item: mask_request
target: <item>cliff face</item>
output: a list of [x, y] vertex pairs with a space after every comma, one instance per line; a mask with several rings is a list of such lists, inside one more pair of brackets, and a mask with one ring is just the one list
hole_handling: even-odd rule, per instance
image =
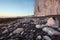
[[35, 16], [42, 16], [55, 15], [60, 15], [60, 0], [35, 0], [35, 4], [34, 13]]

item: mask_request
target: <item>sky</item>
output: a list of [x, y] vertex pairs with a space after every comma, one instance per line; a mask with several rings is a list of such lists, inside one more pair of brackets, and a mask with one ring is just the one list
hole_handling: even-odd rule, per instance
[[33, 15], [34, 13], [34, 0], [0, 0], [0, 17], [13, 17], [20, 16], [24, 16]]

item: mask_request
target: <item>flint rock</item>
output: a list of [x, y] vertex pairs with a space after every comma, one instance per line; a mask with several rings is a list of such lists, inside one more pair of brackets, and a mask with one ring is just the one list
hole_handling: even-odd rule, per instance
[[51, 38], [47, 36], [43, 36], [43, 39], [48, 40], [53, 40]]
[[17, 29], [12, 32], [15, 33], [19, 33], [23, 31], [25, 29], [21, 28], [17, 28]]
[[42, 30], [46, 32], [50, 35], [60, 35], [60, 32], [57, 31], [51, 28], [47, 27], [43, 28]]
[[36, 28], [40, 29], [38, 28], [42, 28], [46, 25], [38, 25], [40, 24], [36, 25]]
[[6, 30], [1, 33], [3, 34], [5, 33], [8, 32], [8, 29], [6, 29]]
[[40, 25], [36, 25], [36, 28], [40, 28]]
[[48, 19], [46, 25], [50, 26], [54, 28], [58, 28], [59, 27], [59, 23], [57, 19], [58, 18], [54, 18], [56, 19], [55, 21], [52, 17]]
[[40, 39], [39, 40], [41, 39], [41, 35], [38, 35], [36, 39]]

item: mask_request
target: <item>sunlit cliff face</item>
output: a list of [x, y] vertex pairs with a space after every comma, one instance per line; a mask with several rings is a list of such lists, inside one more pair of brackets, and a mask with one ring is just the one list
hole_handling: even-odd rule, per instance
[[37, 0], [35, 3], [35, 13], [34, 11], [35, 15], [36, 16], [41, 16], [54, 15], [60, 15], [60, 4], [59, 0]]

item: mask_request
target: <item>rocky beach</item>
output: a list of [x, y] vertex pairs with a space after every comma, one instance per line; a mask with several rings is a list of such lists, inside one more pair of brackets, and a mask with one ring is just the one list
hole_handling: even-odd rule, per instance
[[48, 21], [49, 17], [45, 17], [47, 18], [43, 17], [44, 18], [37, 17], [24, 17], [26, 18], [18, 19], [16, 20], [4, 25], [4, 26], [0, 28], [0, 40], [60, 40], [60, 27], [59, 26], [53, 27], [45, 24], [47, 24], [47, 19]]

